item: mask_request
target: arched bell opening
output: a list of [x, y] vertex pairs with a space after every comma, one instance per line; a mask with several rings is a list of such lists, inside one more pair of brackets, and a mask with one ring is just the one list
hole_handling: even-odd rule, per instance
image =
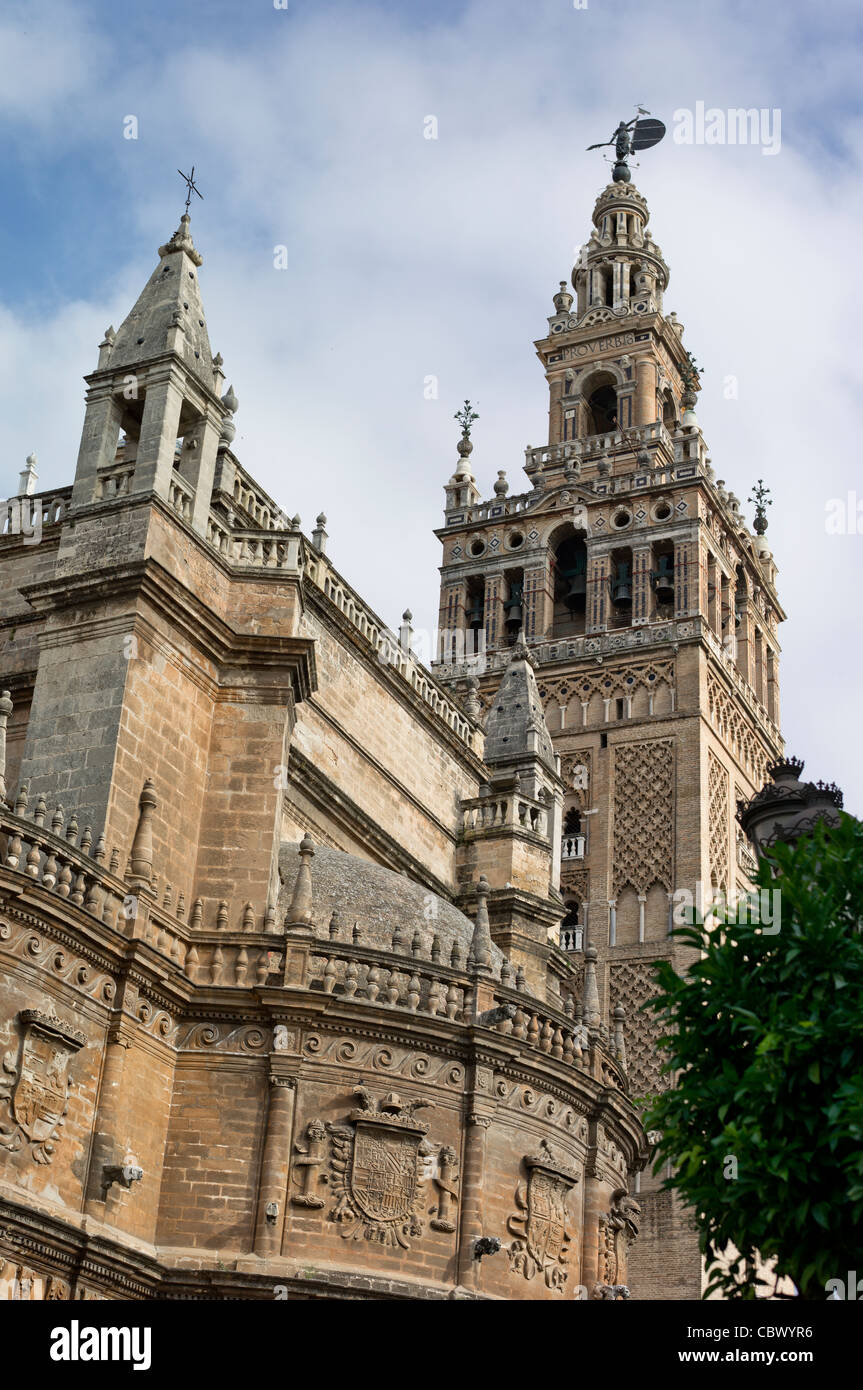
[[465, 622], [466, 629], [469, 633], [478, 634], [484, 629], [485, 621], [485, 579], [481, 576], [473, 576], [467, 580], [467, 592]]
[[592, 388], [587, 397], [589, 434], [614, 433], [618, 427], [618, 406], [617, 393], [613, 379], [609, 378]]
[[653, 566], [651, 577], [654, 601], [654, 616], [660, 620], [673, 617], [675, 604], [674, 555], [674, 546], [672, 540], [655, 543], [653, 550]]
[[524, 626], [524, 572], [522, 568], [506, 570], [504, 577], [504, 624], [505, 638], [507, 645], [513, 646]]
[[585, 533], [569, 526], [553, 549], [553, 583], [554, 603], [551, 638], [581, 635], [585, 630], [587, 605], [587, 550]]
[[633, 581], [632, 550], [628, 547], [622, 547], [612, 551], [610, 569], [610, 626], [615, 629], [631, 625], [633, 593], [632, 587]]

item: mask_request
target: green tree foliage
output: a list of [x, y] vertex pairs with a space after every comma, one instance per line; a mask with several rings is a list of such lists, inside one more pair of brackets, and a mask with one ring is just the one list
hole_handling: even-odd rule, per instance
[[[826, 833], [823, 823], [794, 845], [779, 844], [758, 870], [759, 891], [779, 895], [779, 930], [744, 919], [743, 905], [719, 912], [719, 924], [707, 928], [699, 921], [674, 933], [702, 954], [682, 977], [665, 961], [656, 968], [661, 993], [650, 1003], [665, 1023], [666, 1070], [678, 1079], [674, 1088], [649, 1098], [645, 1126], [660, 1133], [655, 1172], [670, 1160], [675, 1174], [666, 1180], [692, 1209], [710, 1269], [709, 1289], [731, 1297], [752, 1298], [766, 1291], [755, 1264], [775, 1258], [775, 1274], [792, 1279], [802, 1298], [824, 1299], [827, 1281], [863, 1268], [863, 824], [843, 815], [840, 827]], [[739, 1254], [727, 1263], [730, 1246]]]

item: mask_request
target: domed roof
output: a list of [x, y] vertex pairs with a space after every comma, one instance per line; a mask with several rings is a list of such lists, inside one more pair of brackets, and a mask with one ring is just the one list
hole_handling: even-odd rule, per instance
[[[343, 941], [356, 921], [361, 931], [360, 944], [387, 949], [391, 948], [393, 931], [398, 926], [408, 949], [416, 931], [420, 934], [423, 955], [428, 957], [434, 934], [440, 938], [442, 961], [448, 965], [453, 942], [459, 943], [462, 965], [466, 962], [474, 927], [473, 921], [446, 900], [405, 876], [348, 853], [322, 845], [316, 845], [311, 867], [313, 915], [318, 936], [326, 937], [329, 922], [334, 909], [341, 917]], [[282, 842], [279, 854], [279, 871], [282, 882], [277, 903], [277, 922], [282, 923], [290, 903], [299, 865], [298, 843]], [[497, 947], [492, 946], [493, 973], [498, 974], [503, 955]]]

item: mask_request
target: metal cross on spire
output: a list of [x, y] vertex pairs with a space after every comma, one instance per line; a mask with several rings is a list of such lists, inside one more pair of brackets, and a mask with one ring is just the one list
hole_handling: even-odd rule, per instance
[[188, 217], [191, 199], [193, 191], [203, 201], [203, 196], [199, 191], [194, 182], [195, 169], [194, 164], [191, 169], [191, 173], [187, 176], [180, 170], [177, 171], [185, 182], [187, 186], [187, 193], [185, 205], [185, 212]]

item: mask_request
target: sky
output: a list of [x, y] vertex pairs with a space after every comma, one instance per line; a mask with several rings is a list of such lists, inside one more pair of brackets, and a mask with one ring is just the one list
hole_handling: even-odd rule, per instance
[[[783, 726], [789, 751], [806, 759], [806, 775], [840, 783], [849, 810], [863, 815], [863, 755], [856, 727], [861, 672], [860, 607], [863, 550], [862, 401], [859, 345], [861, 189], [861, 14], [855, 1], [684, 4], [684, 0], [481, 0], [429, 4], [392, 0], [140, 0], [135, 4], [5, 0], [0, 15], [0, 154], [4, 214], [0, 219], [0, 496], [13, 493], [27, 453], [37, 452], [40, 490], [72, 482], [83, 416], [84, 374], [94, 369], [104, 328], [125, 318], [179, 220], [185, 194], [177, 169], [193, 166], [204, 198], [191, 209], [210, 339], [240, 400], [234, 448], [246, 468], [309, 533], [323, 509], [333, 563], [393, 629], [408, 605], [418, 631], [436, 624], [443, 488], [457, 461], [454, 413], [466, 396], [477, 404], [472, 463], [484, 497], [503, 468], [514, 492], [524, 491], [523, 448], [547, 440], [547, 389], [532, 343], [545, 335], [552, 297], [590, 231], [593, 202], [611, 173], [600, 152], [585, 151], [641, 105], [666, 122], [669, 134], [632, 172], [651, 209], [650, 227], [672, 271], [664, 308], [676, 311], [703, 374], [698, 413], [716, 472], [744, 503], [758, 477], [773, 490], [768, 532], [788, 620], [781, 629]], [[682, 143], [683, 117], [701, 109], [765, 111], [762, 143]]]

